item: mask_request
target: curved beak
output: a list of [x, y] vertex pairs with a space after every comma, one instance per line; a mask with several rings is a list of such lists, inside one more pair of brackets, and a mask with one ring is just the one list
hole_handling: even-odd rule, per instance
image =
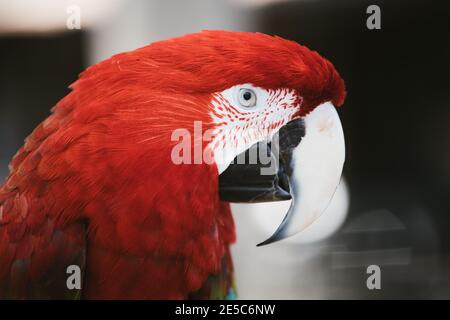
[[291, 205], [282, 222], [274, 234], [258, 246], [265, 245], [293, 235], [305, 229], [311, 224], [324, 212], [331, 200], [340, 181], [345, 157], [345, 144], [342, 126], [335, 107], [329, 102], [320, 105], [303, 118], [293, 120], [281, 128], [278, 134], [269, 144], [268, 152], [273, 160], [269, 166], [260, 162], [253, 164], [241, 164], [233, 162], [219, 177], [219, 184], [220, 196], [222, 200], [232, 202], [251, 202], [278, 201], [292, 199]]
[[[303, 230], [313, 223], [325, 210], [330, 202], [339, 184], [345, 159], [345, 144], [342, 126], [335, 107], [330, 103], [324, 103], [316, 108], [304, 118], [305, 134], [300, 143], [296, 146], [284, 148], [280, 140], [280, 161], [287, 168], [290, 191], [292, 199], [291, 205], [281, 224], [272, 236], [257, 246], [265, 245], [293, 235]], [[280, 131], [280, 139], [282, 138]]]

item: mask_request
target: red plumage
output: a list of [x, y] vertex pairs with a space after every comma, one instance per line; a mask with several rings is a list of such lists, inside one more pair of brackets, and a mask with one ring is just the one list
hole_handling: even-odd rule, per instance
[[229, 247], [236, 237], [229, 205], [219, 200], [217, 167], [213, 164], [174, 165], [170, 157], [175, 142], [171, 141], [172, 130], [180, 128], [192, 129], [194, 121], [202, 121], [204, 131], [214, 126], [209, 114], [211, 95], [238, 83], [250, 83], [265, 88], [289, 87], [299, 91], [304, 100], [302, 114], [322, 102], [330, 100], [336, 105], [342, 104], [345, 96], [344, 84], [331, 63], [312, 51], [294, 42], [262, 34], [215, 31], [207, 31], [156, 43], [134, 51], [117, 55], [87, 69], [71, 87], [72, 91], [54, 107], [52, 115], [34, 130], [10, 164], [11, 173], [0, 190], [0, 297], [69, 297], [65, 280], [67, 266], [73, 264], [84, 266], [83, 298], [186, 298], [205, 287], [208, 277], [227, 271], [225, 290], [231, 285]]

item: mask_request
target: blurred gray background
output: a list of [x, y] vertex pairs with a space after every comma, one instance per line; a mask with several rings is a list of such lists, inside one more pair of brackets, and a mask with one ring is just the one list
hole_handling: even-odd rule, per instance
[[[295, 40], [319, 52], [332, 61], [346, 81], [348, 97], [341, 114], [347, 142], [347, 160], [344, 173], [345, 179], [332, 205], [314, 226], [292, 239], [261, 248], [255, 246], [273, 231], [282, 218], [279, 214], [289, 203], [233, 206], [238, 232], [238, 242], [233, 248], [239, 298], [309, 299], [382, 298], [450, 298], [450, 202], [450, 62], [449, 27], [447, 21], [448, 4], [444, 2], [413, 1], [317, 0], [222, 0], [216, 1], [202, 0], [180, 1], [172, 0], [50, 1], [0, 0], [0, 180], [8, 174], [8, 162], [35, 126], [47, 116], [50, 108], [68, 92], [67, 88], [84, 68], [116, 53], [134, 49], [154, 41], [206, 29], [221, 29], [264, 32]], [[367, 30], [366, 25], [366, 9], [372, 3], [381, 7], [381, 30]], [[381, 266], [381, 290], [367, 290], [367, 267], [373, 264]], [[70, 5], [77, 5], [81, 13], [81, 30], [68, 30], [66, 24]]]

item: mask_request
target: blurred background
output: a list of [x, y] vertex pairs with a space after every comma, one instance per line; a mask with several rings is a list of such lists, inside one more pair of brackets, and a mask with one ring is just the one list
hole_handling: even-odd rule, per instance
[[[295, 40], [319, 52], [332, 61], [347, 83], [348, 97], [340, 113], [346, 135], [347, 159], [343, 181], [332, 204], [317, 223], [296, 237], [258, 249], [257, 244], [273, 232], [282, 218], [278, 213], [290, 203], [233, 205], [238, 231], [238, 242], [233, 248], [239, 298], [309, 299], [450, 298], [450, 133], [450, 51], [448, 15], [450, 5], [444, 2], [385, 0], [290, 0], [148, 0], [50, 1], [0, 0], [0, 181], [8, 174], [8, 162], [34, 127], [48, 116], [50, 108], [68, 92], [68, 87], [86, 67], [119, 52], [131, 50], [154, 41], [206, 29], [221, 29], [264, 32]], [[370, 30], [366, 27], [367, 7], [376, 3], [381, 9], [381, 30]], [[369, 290], [366, 285], [368, 266], [373, 264], [381, 267], [381, 290]], [[71, 18], [80, 13], [80, 30]]]

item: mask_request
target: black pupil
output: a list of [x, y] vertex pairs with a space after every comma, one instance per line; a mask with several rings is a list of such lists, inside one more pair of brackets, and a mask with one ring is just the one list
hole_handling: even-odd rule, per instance
[[252, 95], [251, 93], [247, 91], [247, 93], [246, 91], [243, 95], [243, 98], [247, 101], [251, 99]]

